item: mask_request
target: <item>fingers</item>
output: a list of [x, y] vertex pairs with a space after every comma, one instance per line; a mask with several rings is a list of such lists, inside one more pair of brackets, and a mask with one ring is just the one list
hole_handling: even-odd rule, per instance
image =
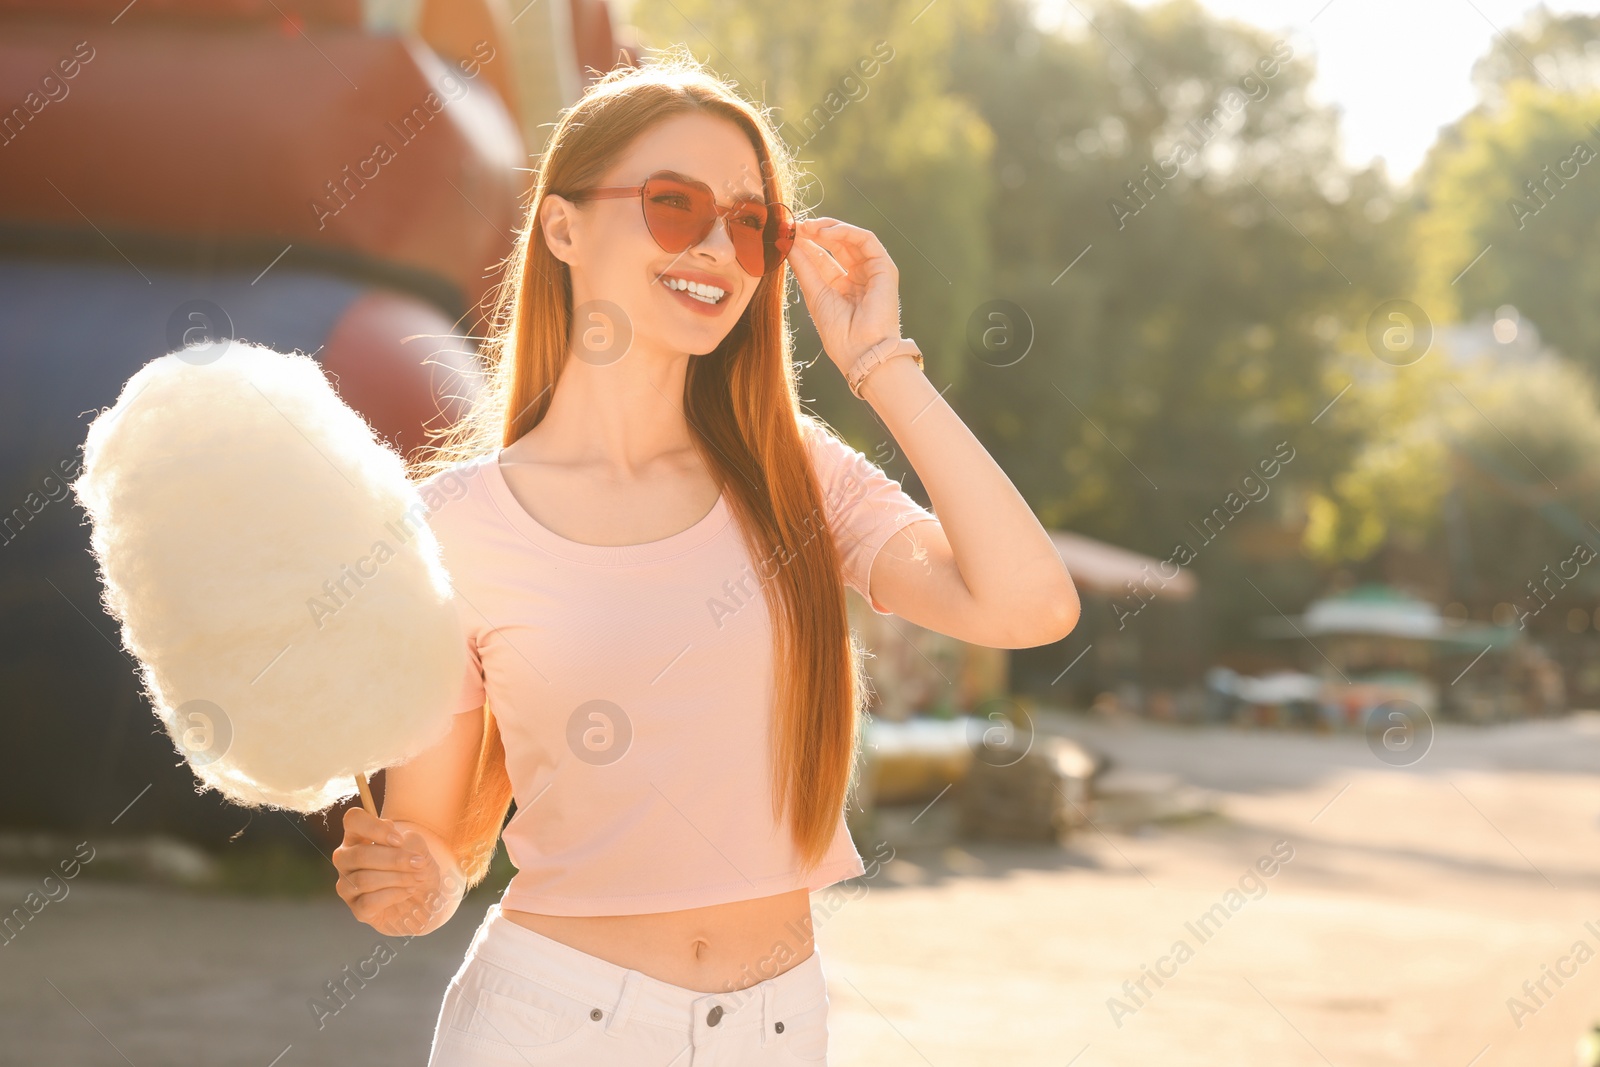
[[801, 232], [821, 245], [849, 247], [867, 259], [878, 257], [889, 258], [886, 248], [872, 231], [830, 218], [808, 220], [801, 228]]
[[417, 900], [438, 885], [440, 871], [424, 836], [413, 829], [404, 831], [393, 821], [373, 816], [360, 808], [350, 808], [344, 813], [345, 841], [332, 852], [332, 861], [339, 873], [334, 888], [359, 920], [371, 926], [389, 908], [399, 902]]
[[401, 835], [401, 848], [431, 859], [431, 853], [427, 840], [421, 833], [414, 829], [405, 829], [400, 831]]
[[439, 890], [440, 869], [430, 855], [381, 845], [342, 846], [335, 850], [335, 863], [341, 873], [335, 884], [336, 893], [350, 908], [353, 916], [377, 929], [378, 919], [399, 902], [417, 906]]
[[426, 884], [426, 880], [418, 873], [363, 869], [343, 873], [336, 883], [336, 890], [347, 903], [353, 903], [363, 896], [379, 890], [395, 888], [410, 893]]
[[341, 845], [334, 850], [332, 857], [335, 866], [342, 874], [358, 870], [419, 871], [425, 868], [430, 858], [419, 840], [415, 847], [396, 847], [369, 844]]
[[347, 844], [355, 837], [365, 842], [399, 845], [401, 836], [394, 821], [373, 815], [360, 806], [354, 806], [345, 810], [343, 818]]
[[821, 274], [824, 268], [818, 260], [829, 258], [821, 253], [815, 243], [802, 237], [797, 239], [790, 251], [788, 262], [803, 286], [808, 287], [822, 283]]
[[[848, 277], [854, 285], [864, 288], [885, 284], [898, 285], [898, 269], [880, 241], [871, 231], [835, 220], [807, 220], [817, 225], [803, 227], [794, 247], [803, 251], [808, 246], [817, 249], [818, 272], [831, 278], [830, 285]], [[820, 266], [820, 258], [831, 257], [835, 267]]]
[[827, 237], [830, 227], [837, 224], [837, 220], [806, 220], [797, 231], [794, 248], [802, 250], [816, 263], [835, 263], [841, 271], [845, 269], [838, 254], [827, 245], [832, 241]]
[[848, 269], [829, 250], [812, 238], [802, 234], [798, 236], [790, 254], [791, 263], [798, 261], [801, 265], [801, 272], [808, 274], [810, 279], [829, 283], [849, 274]]
[[414, 894], [412, 890], [400, 888], [383, 888], [361, 895], [349, 903], [353, 914], [361, 922], [372, 925], [390, 909], [398, 905], [415, 905]]

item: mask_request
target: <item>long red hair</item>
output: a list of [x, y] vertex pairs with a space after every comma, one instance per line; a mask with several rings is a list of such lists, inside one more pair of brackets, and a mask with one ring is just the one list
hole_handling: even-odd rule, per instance
[[[791, 834], [805, 871], [819, 863], [831, 842], [847, 794], [856, 784], [855, 756], [865, 688], [860, 649], [848, 624], [838, 552], [831, 537], [814, 535], [826, 527], [824, 501], [801, 435], [803, 420], [786, 314], [787, 268], [763, 276], [739, 321], [713, 353], [691, 357], [681, 402], [695, 446], [726, 495], [753, 561], [784, 560], [763, 585], [774, 635], [773, 816], [780, 823], [787, 809]], [[573, 301], [569, 268], [549, 251], [537, 219], [544, 196], [592, 186], [639, 135], [664, 118], [695, 111], [725, 118], [743, 130], [755, 149], [768, 198], [794, 204], [798, 169], [768, 115], [680, 49], [638, 67], [616, 69], [595, 82], [559, 120], [538, 165], [521, 228], [495, 291], [487, 335], [482, 345], [483, 385], [468, 411], [413, 468], [422, 476], [515, 442], [542, 420], [569, 352]], [[485, 877], [513, 797], [493, 708], [486, 707], [485, 731], [467, 806], [452, 845], [470, 887]], [[832, 432], [818, 423], [812, 432]]]

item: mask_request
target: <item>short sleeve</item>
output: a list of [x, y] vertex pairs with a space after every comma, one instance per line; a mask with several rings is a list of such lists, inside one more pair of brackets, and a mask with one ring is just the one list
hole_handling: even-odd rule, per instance
[[870, 594], [871, 567], [882, 547], [896, 532], [916, 521], [937, 520], [937, 516], [905, 493], [900, 484], [860, 452], [820, 425], [802, 428], [821, 489], [828, 522], [841, 558], [844, 582], [864, 597], [875, 613], [886, 615], [891, 613], [876, 602]]

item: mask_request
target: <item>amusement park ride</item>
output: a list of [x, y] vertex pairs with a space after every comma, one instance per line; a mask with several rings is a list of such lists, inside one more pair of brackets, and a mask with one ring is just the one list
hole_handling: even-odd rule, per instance
[[[180, 347], [242, 339], [314, 356], [345, 401], [404, 455], [456, 416], [473, 387], [473, 343], [546, 132], [588, 81], [639, 53], [616, 38], [604, 0], [243, 0], [0, 0], [0, 543], [0, 667], [9, 740], [0, 750], [0, 817], [8, 827], [69, 830], [179, 826], [198, 841], [219, 841], [249, 820], [214, 797], [196, 799], [193, 780], [139, 699], [135, 669], [102, 606], [86, 526], [66, 487], [78, 471], [87, 424], [140, 365]], [[252, 835], [298, 833], [283, 820], [258, 817]]]

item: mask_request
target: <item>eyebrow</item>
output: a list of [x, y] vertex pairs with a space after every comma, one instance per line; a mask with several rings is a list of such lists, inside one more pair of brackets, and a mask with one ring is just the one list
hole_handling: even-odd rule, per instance
[[[685, 182], [695, 182], [710, 186], [701, 180], [670, 169], [664, 169], [651, 173], [661, 174]], [[765, 197], [761, 194], [747, 193], [742, 193], [732, 197], [733, 203], [746, 202], [762, 204], [766, 203]]]

